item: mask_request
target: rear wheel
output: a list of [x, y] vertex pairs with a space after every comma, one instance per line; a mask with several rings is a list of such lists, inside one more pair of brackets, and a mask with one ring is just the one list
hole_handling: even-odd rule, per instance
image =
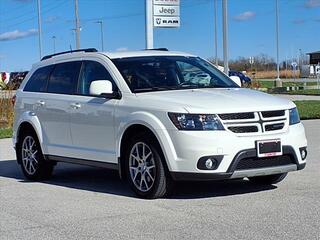
[[17, 156], [18, 160], [21, 164], [22, 171], [27, 179], [34, 180], [39, 180], [47, 178], [52, 175], [53, 168], [53, 164], [45, 161], [43, 154], [40, 147], [40, 144], [36, 135], [32, 130], [26, 130], [22, 135], [17, 147]]
[[130, 185], [134, 192], [139, 196], [145, 198], [159, 198], [164, 196], [168, 194], [171, 187], [171, 180], [167, 170], [166, 169], [164, 163], [164, 159], [161, 159], [162, 153], [156, 141], [150, 136], [147, 134], [143, 136], [134, 137], [128, 147], [128, 150], [126, 156], [126, 164], [127, 178]]
[[279, 174], [264, 176], [250, 177], [249, 180], [254, 183], [256, 184], [267, 185], [275, 184], [281, 182], [287, 175], [287, 173], [282, 173], [284, 174]]

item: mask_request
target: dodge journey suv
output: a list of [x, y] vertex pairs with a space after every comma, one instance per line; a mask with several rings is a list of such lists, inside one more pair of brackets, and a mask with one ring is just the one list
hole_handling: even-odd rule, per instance
[[127, 180], [135, 193], [143, 198], [159, 198], [168, 194], [174, 181], [185, 181], [227, 179], [240, 179], [247, 178], [255, 184], [275, 184], [284, 179], [288, 172], [304, 169], [306, 163], [307, 145], [304, 129], [294, 103], [257, 91], [239, 88], [231, 79], [208, 62], [191, 54], [169, 51], [165, 49], [110, 53], [98, 52], [94, 49], [85, 49], [46, 56], [32, 68], [16, 93], [14, 132], [13, 141], [18, 161], [26, 178], [36, 180], [47, 178], [52, 174], [55, 165], [59, 162], [65, 162], [116, 169], [122, 178]]

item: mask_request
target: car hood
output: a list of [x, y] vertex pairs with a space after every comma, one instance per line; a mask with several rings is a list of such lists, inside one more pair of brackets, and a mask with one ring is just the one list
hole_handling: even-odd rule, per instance
[[288, 100], [258, 91], [239, 88], [222, 88], [220, 89], [193, 89], [183, 90], [163, 91], [143, 93], [136, 94], [137, 98], [142, 102], [154, 107], [156, 106], [162, 109], [166, 109], [169, 111], [184, 109], [190, 113], [227, 113], [238, 112], [261, 111], [278, 110], [289, 109], [295, 107], [294, 103]]

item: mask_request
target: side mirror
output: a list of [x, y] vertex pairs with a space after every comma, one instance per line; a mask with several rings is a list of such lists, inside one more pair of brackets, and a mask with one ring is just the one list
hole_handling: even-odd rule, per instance
[[116, 91], [115, 93], [112, 89], [112, 85], [111, 81], [107, 80], [96, 80], [91, 82], [89, 90], [90, 95], [102, 97], [106, 98], [115, 99], [113, 98], [120, 99], [121, 97], [121, 96], [120, 92]]
[[237, 76], [230, 76], [229, 78], [234, 82], [240, 87], [241, 87], [242, 83], [241, 85], [241, 81], [239, 77]]

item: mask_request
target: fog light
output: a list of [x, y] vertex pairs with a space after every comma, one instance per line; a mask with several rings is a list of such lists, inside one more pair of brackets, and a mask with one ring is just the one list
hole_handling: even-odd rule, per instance
[[197, 164], [197, 168], [201, 170], [216, 170], [221, 162], [223, 158], [223, 155], [216, 155], [212, 156], [204, 156], [199, 159]]
[[207, 169], [212, 169], [213, 167], [213, 163], [212, 159], [208, 158], [210, 159], [208, 159], [205, 161], [205, 165]]
[[300, 151], [302, 160], [305, 160], [307, 156], [307, 152], [306, 149], [301, 149]]

